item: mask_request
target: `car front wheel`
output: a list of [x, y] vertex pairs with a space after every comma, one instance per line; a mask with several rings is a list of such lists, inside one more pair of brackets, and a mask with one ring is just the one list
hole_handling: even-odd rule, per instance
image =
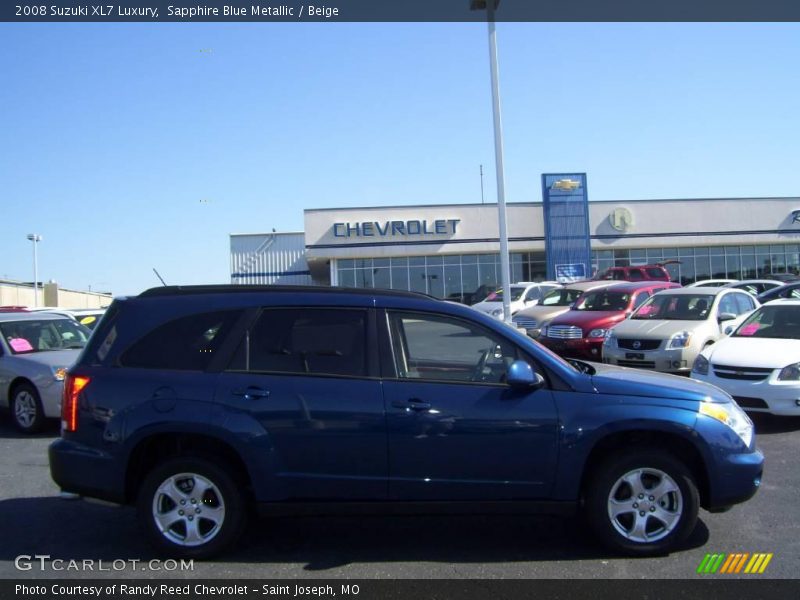
[[36, 388], [29, 384], [24, 383], [15, 387], [12, 396], [10, 409], [13, 421], [16, 428], [25, 433], [31, 434], [39, 431], [43, 428], [45, 417], [40, 397]]
[[632, 555], [647, 556], [668, 552], [685, 539], [695, 528], [699, 508], [699, 493], [692, 474], [684, 464], [669, 455], [652, 450], [638, 450], [612, 456], [603, 463], [590, 483], [586, 496], [586, 510], [591, 525], [601, 541], [611, 548]]
[[243, 496], [237, 483], [222, 466], [204, 458], [173, 458], [155, 467], [146, 477], [140, 489], [137, 506], [140, 521], [151, 544], [164, 555], [173, 557], [206, 558], [217, 554], [234, 544], [244, 529], [246, 518], [246, 509]]

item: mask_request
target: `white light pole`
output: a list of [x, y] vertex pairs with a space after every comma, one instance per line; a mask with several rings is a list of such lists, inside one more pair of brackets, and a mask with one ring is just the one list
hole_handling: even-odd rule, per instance
[[498, 65], [494, 13], [499, 4], [499, 0], [471, 0], [470, 10], [487, 10], [492, 95], [497, 187], [501, 269], [501, 278], [504, 321], [511, 324], [510, 296], [510, 271], [505, 197], [502, 128], [500, 105]]
[[37, 244], [42, 240], [42, 236], [37, 234], [28, 234], [27, 239], [33, 242], [33, 253], [34, 275], [34, 307], [38, 307], [38, 267]]

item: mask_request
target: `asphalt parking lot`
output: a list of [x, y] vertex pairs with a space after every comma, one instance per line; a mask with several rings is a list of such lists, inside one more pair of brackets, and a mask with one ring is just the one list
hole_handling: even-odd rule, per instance
[[[660, 558], [632, 559], [611, 555], [584, 533], [580, 521], [549, 517], [492, 516], [327, 518], [289, 518], [259, 522], [252, 526], [236, 551], [217, 561], [195, 562], [191, 571], [150, 570], [143, 564], [155, 557], [140, 535], [133, 510], [62, 499], [49, 475], [47, 446], [59, 434], [55, 422], [42, 436], [22, 437], [11, 428], [6, 414], [0, 416], [0, 578], [88, 577], [297, 578], [692, 578], [706, 553], [767, 552], [775, 554], [765, 574], [757, 577], [796, 578], [800, 572], [800, 481], [800, 418], [757, 419], [758, 442], [768, 460], [762, 488], [753, 500], [724, 514], [712, 515], [702, 511], [699, 525], [682, 551]], [[22, 572], [14, 566], [19, 555], [46, 555], [63, 561], [61, 570], [33, 568]], [[93, 570], [65, 569], [70, 561], [95, 561]], [[116, 560], [113, 570], [98, 572], [99, 560], [107, 567]]]

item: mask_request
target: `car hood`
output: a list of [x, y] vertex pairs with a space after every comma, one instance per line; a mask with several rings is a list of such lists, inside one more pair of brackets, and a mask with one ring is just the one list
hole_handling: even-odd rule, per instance
[[66, 349], [64, 350], [58, 350], [44, 351], [27, 354], [20, 354], [12, 356], [14, 359], [28, 363], [33, 363], [49, 367], [70, 367], [75, 363], [82, 349]]
[[713, 364], [733, 366], [779, 369], [793, 363], [800, 362], [800, 340], [792, 339], [750, 338], [751, 337], [742, 337], [726, 338], [716, 343], [703, 353]]
[[713, 385], [679, 376], [643, 370], [593, 363], [596, 372], [591, 378], [597, 393], [604, 394], [657, 397], [698, 402], [702, 401], [729, 402], [729, 396]]
[[518, 315], [535, 319], [540, 322], [556, 317], [570, 310], [570, 306], [535, 306], [519, 311]]
[[550, 321], [550, 325], [574, 325], [584, 328], [588, 327], [591, 328], [603, 327], [617, 323], [625, 319], [625, 312], [617, 311], [587, 311], [571, 310]]
[[642, 339], [667, 339], [674, 334], [684, 331], [692, 331], [705, 324], [706, 320], [699, 321], [695, 320], [688, 320], [628, 319], [616, 326], [614, 332], [617, 337], [636, 337]]

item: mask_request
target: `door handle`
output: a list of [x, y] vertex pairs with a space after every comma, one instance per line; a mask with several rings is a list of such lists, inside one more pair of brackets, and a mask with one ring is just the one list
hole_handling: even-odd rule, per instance
[[245, 389], [241, 390], [235, 390], [231, 393], [236, 396], [239, 396], [246, 400], [265, 399], [269, 397], [270, 393], [269, 391], [255, 386], [250, 386]]
[[423, 401], [417, 398], [412, 398], [408, 400], [398, 400], [392, 401], [392, 406], [398, 408], [406, 409], [408, 411], [417, 411], [426, 410], [431, 408], [431, 403]]

